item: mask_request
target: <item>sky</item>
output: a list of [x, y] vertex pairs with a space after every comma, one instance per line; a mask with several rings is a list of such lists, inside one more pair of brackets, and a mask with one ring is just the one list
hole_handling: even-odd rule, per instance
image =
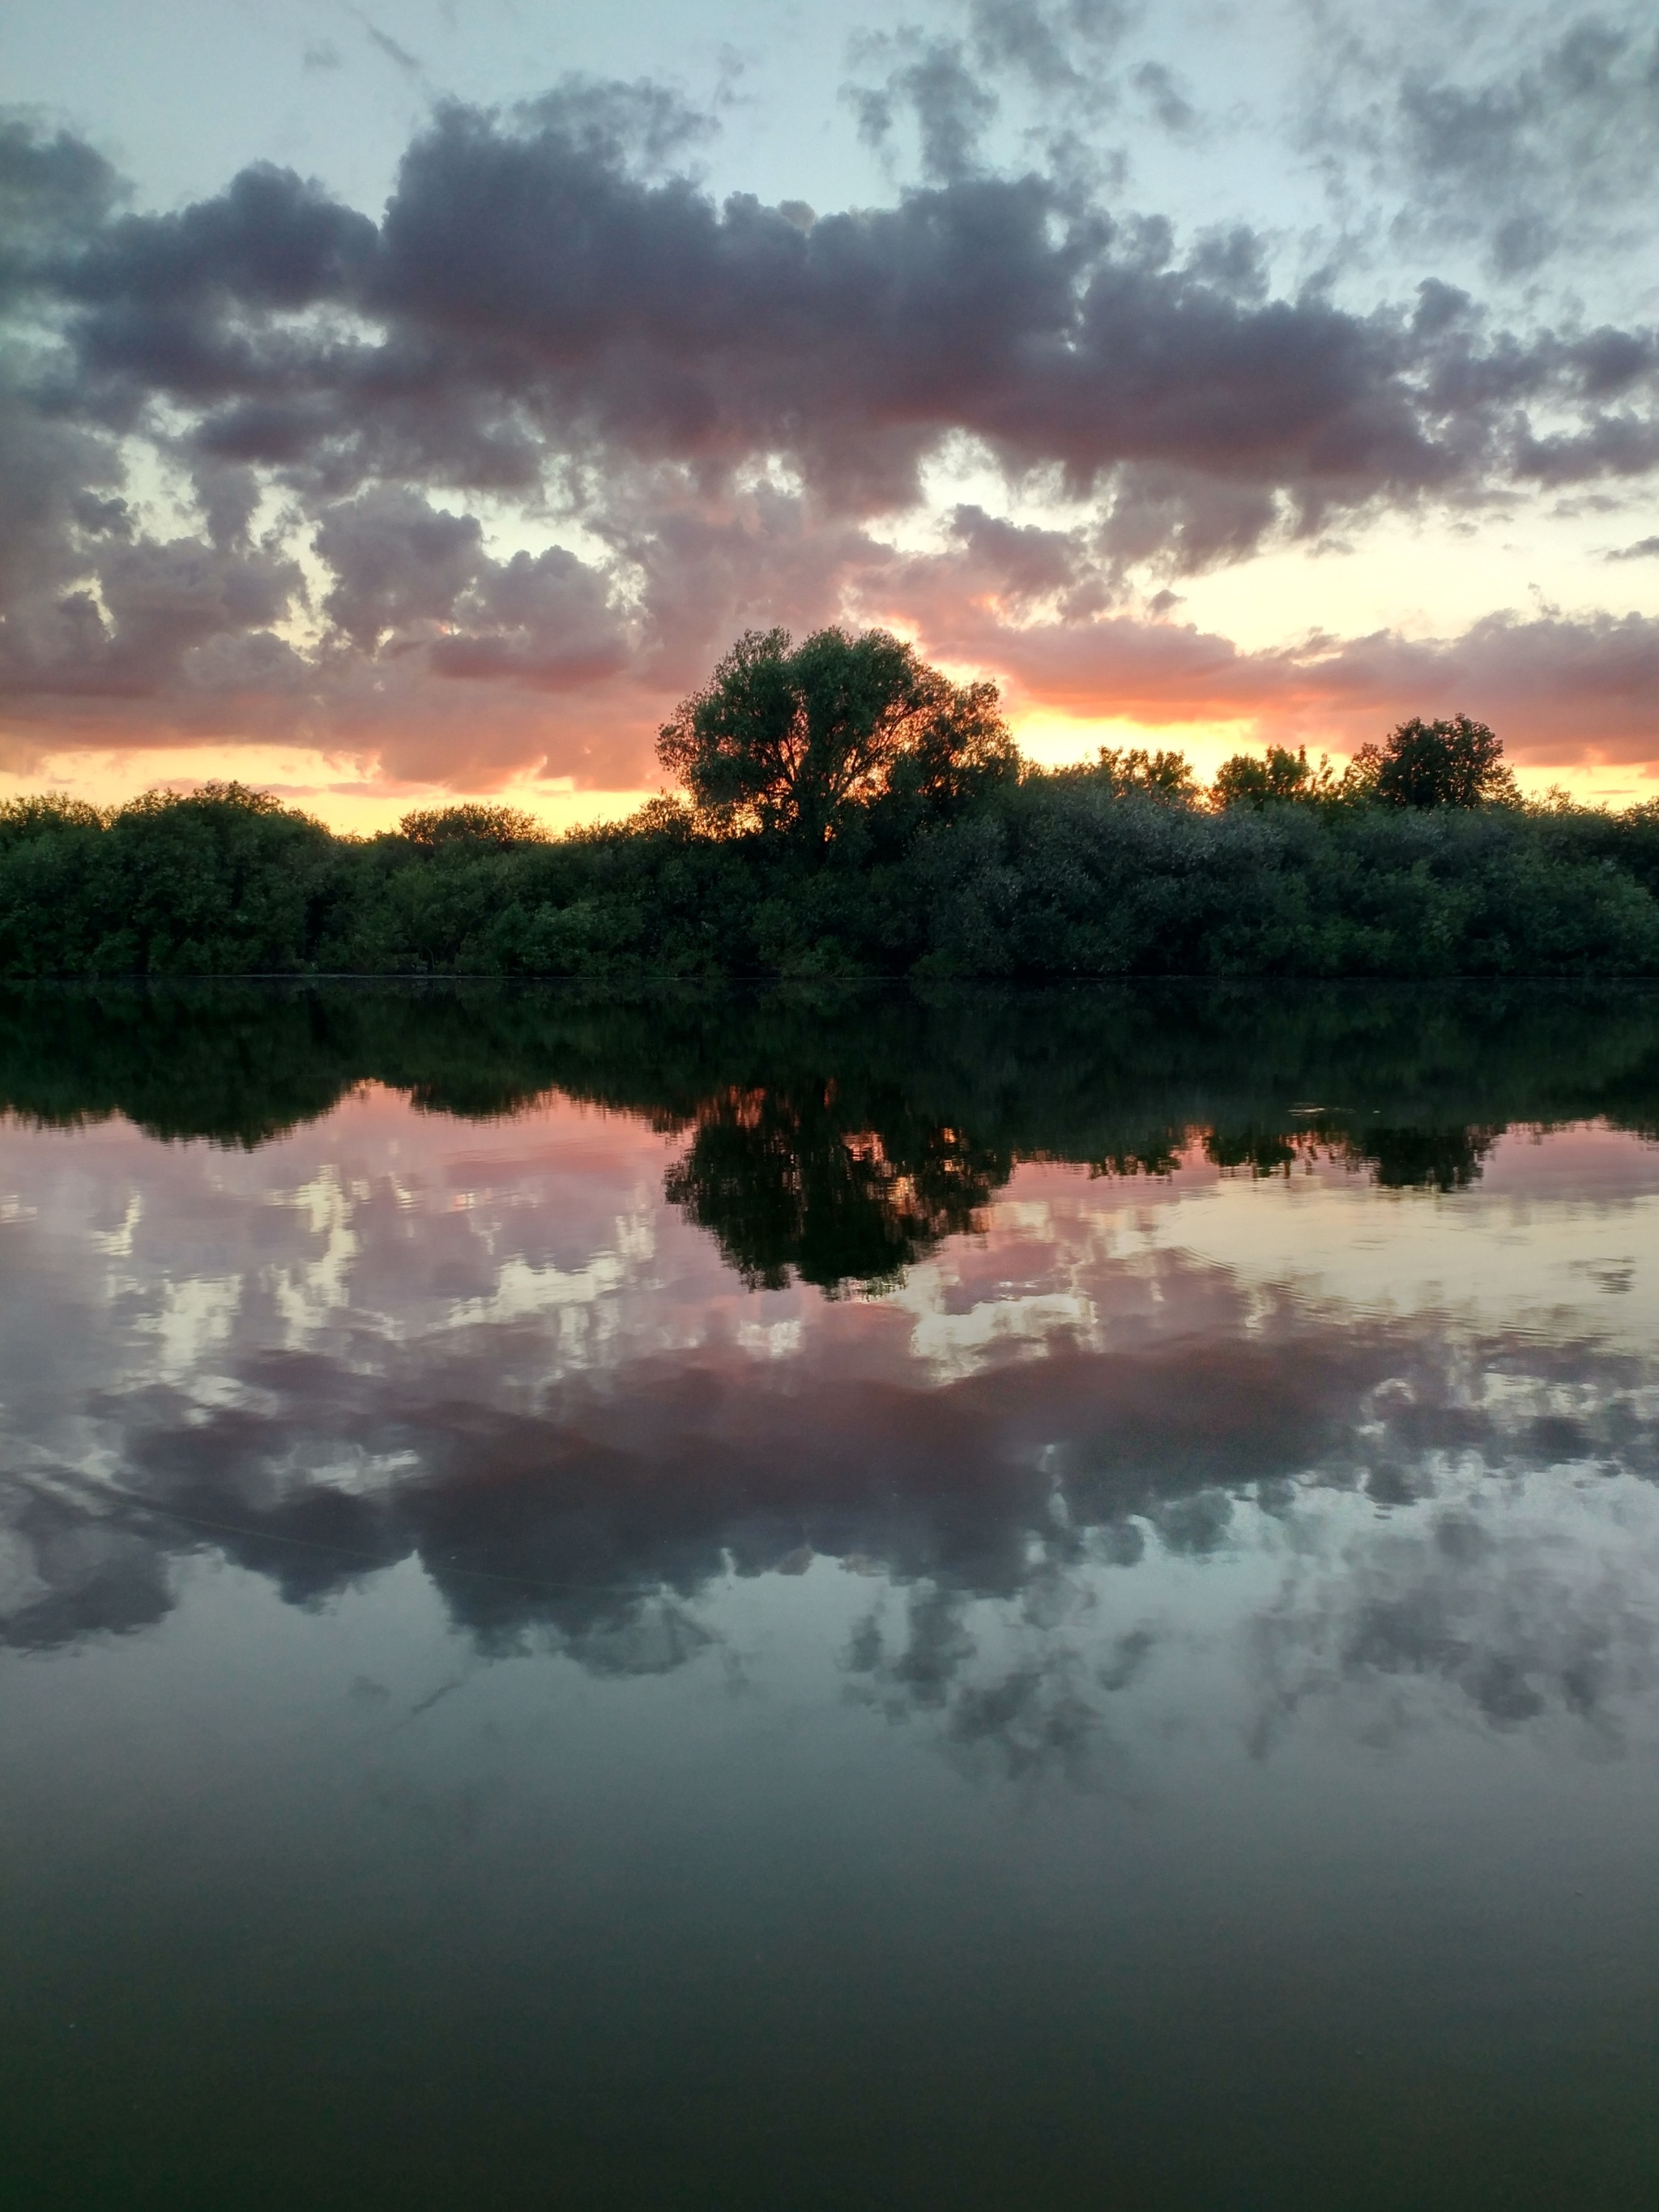
[[619, 815], [661, 787], [654, 732], [744, 629], [884, 625], [957, 677], [992, 677], [1027, 753], [1054, 763], [1119, 743], [1177, 745], [1207, 775], [1230, 752], [1282, 742], [1341, 757], [1407, 715], [1470, 713], [1497, 728], [1524, 785], [1623, 804], [1659, 797], [1659, 258], [1651, 217], [1659, 123], [1659, 33], [1643, 6], [1549, 10], [1420, 0], [928, 0], [884, 18], [860, 0], [617, 0], [603, 10], [515, 0], [20, 0], [0, 21], [0, 794], [53, 787], [102, 800], [217, 776], [258, 784], [345, 829], [374, 830], [437, 796], [501, 795], [556, 824]]

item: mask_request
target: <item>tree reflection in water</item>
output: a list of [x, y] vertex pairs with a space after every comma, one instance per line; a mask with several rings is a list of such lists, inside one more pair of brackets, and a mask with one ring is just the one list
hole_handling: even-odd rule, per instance
[[1006, 1152], [974, 1145], [954, 1129], [916, 1119], [898, 1100], [879, 1126], [848, 1118], [832, 1082], [789, 1093], [758, 1089], [725, 1091], [699, 1109], [690, 1148], [666, 1175], [665, 1196], [716, 1237], [726, 1258], [750, 1289], [782, 1289], [793, 1273], [832, 1295], [850, 1283], [873, 1291], [897, 1284], [905, 1269], [950, 1236], [974, 1230], [983, 1206], [1012, 1174], [1013, 1160]]
[[0, 988], [0, 1108], [53, 1127], [124, 1115], [151, 1134], [250, 1149], [318, 1119], [364, 1081], [402, 1091], [418, 1110], [473, 1119], [507, 1117], [555, 1093], [687, 1133], [666, 1195], [711, 1235], [746, 1285], [775, 1289], [793, 1275], [825, 1291], [890, 1286], [945, 1238], [966, 1232], [1022, 1158], [1075, 1162], [1103, 1175], [1167, 1176], [1194, 1147], [1221, 1169], [1270, 1176], [1336, 1161], [1389, 1188], [1467, 1189], [1504, 1129], [1596, 1118], [1647, 1134], [1659, 1128], [1659, 993], [1647, 987], [1101, 985], [1028, 989], [812, 985], [757, 988], [343, 984]]

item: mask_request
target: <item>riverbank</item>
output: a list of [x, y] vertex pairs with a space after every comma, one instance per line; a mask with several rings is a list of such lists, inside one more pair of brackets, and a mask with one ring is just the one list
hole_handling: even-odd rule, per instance
[[705, 835], [686, 809], [661, 801], [629, 823], [550, 839], [492, 826], [489, 810], [457, 810], [452, 826], [356, 841], [234, 786], [145, 800], [109, 817], [46, 801], [15, 804], [0, 817], [0, 974], [11, 977], [269, 974], [927, 977], [1618, 975], [1659, 974], [1659, 807], [1624, 812], [1514, 805], [1428, 809], [1291, 803], [1224, 807], [1130, 791], [1085, 775], [1023, 776], [951, 819], [889, 838], [878, 821], [813, 852], [775, 835]]

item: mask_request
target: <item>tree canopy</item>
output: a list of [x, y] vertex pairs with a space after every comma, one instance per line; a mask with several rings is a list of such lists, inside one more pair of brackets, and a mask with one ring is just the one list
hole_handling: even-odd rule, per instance
[[545, 842], [547, 834], [542, 824], [524, 811], [506, 805], [483, 802], [460, 802], [443, 808], [414, 811], [402, 817], [398, 834], [414, 846], [430, 852], [451, 846], [477, 850], [509, 851], [522, 844]]
[[659, 736], [658, 757], [685, 785], [702, 826], [724, 832], [760, 829], [812, 848], [827, 846], [858, 813], [883, 804], [915, 821], [951, 813], [981, 791], [1018, 775], [1018, 758], [991, 683], [958, 686], [921, 660], [910, 645], [878, 629], [856, 636], [831, 627], [811, 635], [797, 647], [784, 629], [745, 633], [720, 662], [708, 686], [684, 700]]
[[1357, 793], [1382, 805], [1420, 809], [1450, 807], [1464, 809], [1519, 800], [1512, 772], [1502, 763], [1503, 744], [1490, 727], [1460, 714], [1449, 720], [1427, 722], [1417, 717], [1399, 725], [1381, 742], [1362, 745], [1349, 773]]
[[1293, 753], [1281, 746], [1269, 745], [1263, 761], [1247, 755], [1235, 755], [1221, 766], [1212, 788], [1212, 802], [1218, 807], [1245, 805], [1259, 809], [1273, 803], [1291, 803], [1337, 796], [1342, 787], [1322, 756], [1318, 769], [1310, 767], [1304, 747]]
[[1114, 798], [1138, 795], [1174, 804], [1194, 805], [1203, 796], [1193, 769], [1183, 754], [1175, 750], [1101, 747], [1096, 762], [1049, 770], [1050, 776], [1104, 792]]

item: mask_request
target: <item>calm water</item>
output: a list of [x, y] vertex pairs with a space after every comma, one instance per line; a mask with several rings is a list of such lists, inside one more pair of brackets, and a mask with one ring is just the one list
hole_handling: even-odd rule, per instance
[[1622, 993], [508, 994], [477, 990], [13, 994], [0, 1018], [0, 2160], [18, 2207], [1652, 2207], [1659, 2163], [1659, 996]]

